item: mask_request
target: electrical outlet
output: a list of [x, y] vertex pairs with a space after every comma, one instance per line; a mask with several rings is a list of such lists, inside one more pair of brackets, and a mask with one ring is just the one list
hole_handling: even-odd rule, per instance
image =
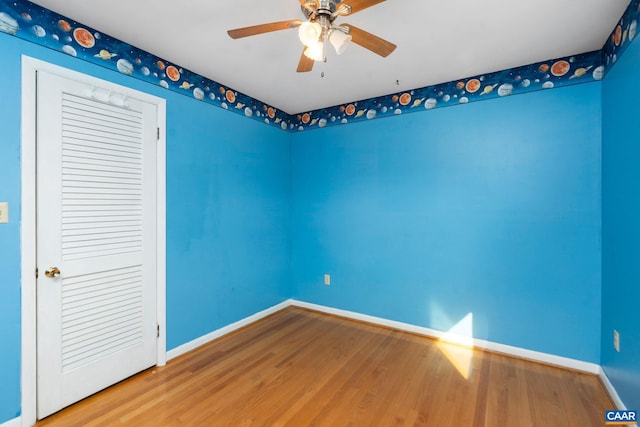
[[329, 274], [324, 274], [324, 285], [329, 286], [331, 283], [331, 279]]
[[8, 202], [0, 202], [0, 223], [9, 223], [9, 219]]
[[614, 349], [618, 352], [620, 352], [620, 335], [618, 331], [614, 329], [613, 334], [613, 341]]

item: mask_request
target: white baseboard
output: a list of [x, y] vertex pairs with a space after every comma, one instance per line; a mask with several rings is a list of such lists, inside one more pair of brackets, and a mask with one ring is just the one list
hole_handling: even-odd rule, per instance
[[196, 339], [181, 345], [167, 352], [167, 360], [171, 360], [207, 343], [239, 329], [292, 305], [290, 300], [286, 300], [286, 301], [252, 315], [233, 323], [209, 333]]
[[21, 417], [16, 418], [12, 419], [0, 424], [0, 427], [21, 427], [22, 425], [21, 421]]
[[[478, 339], [471, 339], [474, 347], [518, 357], [547, 364], [594, 374], [599, 374], [601, 369], [597, 364], [540, 352]], [[356, 320], [405, 331], [429, 337], [457, 343], [468, 341], [469, 338], [456, 339], [456, 337], [441, 331], [386, 319], [353, 312], [295, 300], [291, 300], [291, 305], [351, 319]]]
[[611, 383], [609, 379], [604, 370], [600, 367], [598, 374], [608, 393], [616, 406], [618, 410], [625, 410], [627, 409], [617, 392]]

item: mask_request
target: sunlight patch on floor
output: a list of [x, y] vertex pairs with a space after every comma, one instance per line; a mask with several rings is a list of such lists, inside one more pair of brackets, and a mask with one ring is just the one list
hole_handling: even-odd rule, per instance
[[457, 370], [463, 378], [468, 380], [470, 378], [473, 359], [473, 314], [469, 313], [446, 332], [438, 341], [437, 346]]

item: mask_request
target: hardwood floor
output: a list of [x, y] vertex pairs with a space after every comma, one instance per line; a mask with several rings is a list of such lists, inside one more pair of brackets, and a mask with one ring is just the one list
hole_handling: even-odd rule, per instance
[[604, 426], [604, 410], [614, 408], [598, 377], [488, 352], [447, 345], [428, 338], [343, 319], [297, 308], [288, 308], [235, 333], [208, 344], [170, 362], [166, 367], [150, 369], [91, 397], [40, 422], [36, 426], [234, 426], [402, 426], [568, 427]]

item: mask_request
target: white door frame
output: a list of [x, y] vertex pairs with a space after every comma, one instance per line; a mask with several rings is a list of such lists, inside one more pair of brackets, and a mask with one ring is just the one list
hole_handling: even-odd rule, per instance
[[[91, 84], [99, 79], [26, 56], [22, 56], [22, 97], [21, 120], [21, 417], [21, 424], [25, 427], [34, 425], [37, 419], [36, 414], [37, 397], [36, 354], [36, 279], [35, 275], [36, 263], [36, 101], [36, 71], [41, 70], [70, 79]], [[157, 105], [158, 113], [157, 122], [160, 129], [157, 147], [157, 233], [157, 321], [160, 327], [160, 333], [157, 342], [157, 366], [166, 365], [166, 137], [166, 103], [164, 99], [136, 91], [138, 98]], [[100, 80], [99, 84], [100, 88], [117, 90], [117, 85]]]

